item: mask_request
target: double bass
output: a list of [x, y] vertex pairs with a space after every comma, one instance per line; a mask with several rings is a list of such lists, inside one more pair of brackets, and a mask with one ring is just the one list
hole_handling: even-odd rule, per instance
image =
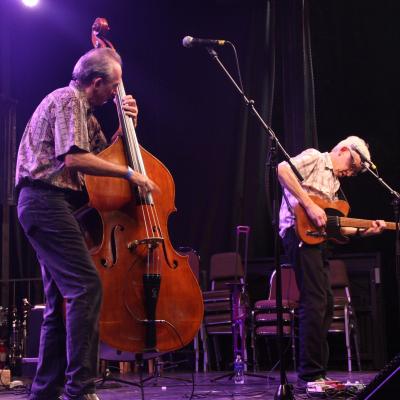
[[[190, 343], [199, 330], [203, 315], [203, 303], [201, 290], [188, 262], [188, 257], [180, 254], [174, 250], [169, 238], [167, 224], [169, 215], [176, 210], [174, 204], [175, 189], [173, 179], [167, 168], [155, 157], [139, 145], [132, 118], [125, 116], [122, 107], [122, 98], [126, 95], [122, 81], [118, 88], [115, 102], [123, 135], [97, 156], [114, 163], [128, 166], [153, 180], [161, 188], [159, 193], [148, 193], [130, 184], [125, 179], [85, 175], [85, 182], [89, 198], [89, 206], [95, 215], [85, 229], [88, 247], [101, 279], [103, 288], [103, 301], [99, 320], [100, 339], [105, 343], [119, 350], [137, 353], [152, 352], [166, 352], [176, 350]], [[109, 29], [107, 21], [103, 18], [96, 18], [92, 28], [92, 41], [95, 47], [114, 47], [104, 36]]]

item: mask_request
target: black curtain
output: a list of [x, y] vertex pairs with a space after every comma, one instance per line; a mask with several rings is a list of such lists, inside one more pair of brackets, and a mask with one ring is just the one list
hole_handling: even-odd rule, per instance
[[[267, 123], [274, 128], [277, 135], [290, 154], [294, 155], [308, 147], [318, 147], [314, 100], [314, 90], [309, 21], [308, 2], [298, 1], [267, 1], [262, 8], [254, 6], [249, 15], [250, 21], [246, 51], [244, 85], [247, 94], [256, 101], [256, 108]], [[271, 201], [270, 172], [268, 168], [268, 160], [270, 147], [269, 136], [251, 114], [248, 108], [244, 108], [240, 116], [235, 162], [234, 189], [231, 205], [231, 230], [229, 248], [234, 248], [234, 226], [245, 224], [251, 226], [250, 254], [254, 257], [261, 257], [272, 254], [272, 240], [270, 207]], [[203, 248], [205, 254], [210, 254], [207, 248]]]
[[305, 0], [293, 1], [276, 1], [277, 13], [278, 48], [280, 53], [281, 81], [283, 120], [283, 129], [287, 148], [290, 154], [295, 155], [309, 147], [318, 148], [318, 143], [315, 110], [314, 87], [312, 56], [310, 37], [309, 1]]
[[[112, 7], [104, 1], [82, 3], [77, 1], [61, 6], [50, 5], [35, 14], [24, 14], [20, 7], [8, 8], [9, 18], [15, 22], [13, 39], [11, 88], [18, 101], [18, 137], [22, 134], [25, 123], [41, 98], [48, 92], [67, 83], [71, 68], [79, 55], [90, 48], [88, 32], [95, 16], [101, 15], [109, 17], [114, 43], [124, 58], [125, 85], [138, 99], [141, 113], [138, 132], [141, 142], [167, 165], [175, 178], [178, 213], [170, 219], [171, 237], [176, 246], [188, 245], [197, 249], [203, 257], [203, 263], [206, 268], [209, 255], [216, 252], [233, 250], [235, 245], [235, 228], [238, 224], [251, 226], [250, 257], [264, 257], [272, 254], [271, 221], [268, 212], [270, 191], [265, 188], [266, 164], [270, 140], [220, 70], [202, 49], [183, 49], [179, 42], [187, 34], [202, 37], [219, 37], [231, 40], [238, 50], [246, 94], [254, 100], [261, 115], [276, 131], [279, 138], [292, 155], [310, 144], [316, 145], [311, 58], [307, 6], [301, 1], [256, 1], [245, 4], [240, 1], [216, 0], [189, 4], [178, 1], [159, 2], [153, 1], [117, 4]], [[116, 124], [111, 104], [99, 113], [106, 130], [112, 132]], [[235, 76], [233, 56], [229, 49], [220, 48], [220, 57]], [[57, 12], [62, 12], [65, 29], [56, 25]], [[125, 24], [128, 14], [136, 15], [135, 24]], [[28, 57], [22, 66], [20, 61], [22, 50]], [[24, 269], [32, 270], [31, 266], [24, 262]], [[73, 29], [68, 40], [67, 27]], [[62, 51], [58, 47], [63, 38]]]
[[[180, 43], [185, 35], [231, 40], [237, 47], [246, 93], [292, 156], [310, 146], [326, 151], [348, 134], [358, 133], [371, 143], [373, 155], [382, 175], [394, 186], [398, 184], [400, 173], [398, 160], [399, 142], [399, 54], [397, 49], [400, 35], [398, 20], [400, 2], [393, 0], [377, 5], [376, 1], [259, 0], [147, 1], [99, 0], [56, 2], [41, 0], [42, 8], [27, 11], [15, 0], [2, 0], [0, 37], [12, 39], [11, 47], [2, 47], [1, 82], [0, 91], [17, 100], [17, 142], [29, 117], [41, 99], [49, 92], [68, 83], [72, 67], [81, 54], [90, 49], [90, 27], [97, 16], [109, 18], [113, 41], [124, 59], [124, 79], [126, 88], [137, 98], [140, 109], [138, 133], [140, 142], [169, 168], [175, 180], [177, 213], [169, 217], [170, 236], [175, 246], [185, 245], [197, 249], [202, 257], [202, 268], [207, 269], [209, 256], [215, 252], [235, 250], [235, 228], [238, 224], [251, 226], [250, 258], [263, 258], [272, 255], [271, 219], [268, 211], [271, 191], [268, 184], [270, 176], [267, 166], [269, 139], [220, 70], [203, 49], [184, 49]], [[356, 185], [343, 183], [355, 216], [392, 220], [393, 216], [389, 196], [366, 176], [360, 176]], [[397, 303], [394, 272], [392, 267], [393, 243], [389, 234], [382, 237], [356, 242], [339, 250], [351, 252], [381, 251], [386, 258], [382, 271], [388, 307]], [[13, 213], [13, 228], [11, 277], [25, 277], [40, 273]], [[116, 124], [112, 103], [101, 110], [103, 125], [110, 134]], [[235, 71], [233, 56], [228, 47], [216, 49], [230, 71]], [[315, 72], [315, 100], [313, 72]]]

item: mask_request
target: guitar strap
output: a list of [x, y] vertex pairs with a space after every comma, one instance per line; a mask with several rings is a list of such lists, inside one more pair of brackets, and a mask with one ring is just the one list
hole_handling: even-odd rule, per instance
[[[290, 203], [285, 192], [284, 188], [283, 187], [282, 194], [284, 199], [287, 205], [288, 209], [294, 217], [294, 214], [295, 216], [293, 208]], [[338, 199], [344, 200], [348, 203], [347, 197], [346, 196], [341, 186], [340, 185], [338, 192]]]
[[340, 187], [338, 193], [339, 191], [339, 195], [338, 198], [342, 200], [344, 200], [348, 203], [349, 203], [345, 194], [342, 188], [343, 187]]

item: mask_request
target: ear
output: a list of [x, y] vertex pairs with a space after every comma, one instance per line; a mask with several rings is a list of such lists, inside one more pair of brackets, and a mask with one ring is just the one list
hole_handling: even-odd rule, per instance
[[339, 150], [339, 155], [340, 155], [348, 151], [349, 151], [348, 147], [344, 146], [342, 146]]
[[103, 78], [99, 77], [98, 77], [94, 79], [93, 78], [92, 84], [94, 88], [99, 88], [99, 87], [102, 83], [103, 82]]

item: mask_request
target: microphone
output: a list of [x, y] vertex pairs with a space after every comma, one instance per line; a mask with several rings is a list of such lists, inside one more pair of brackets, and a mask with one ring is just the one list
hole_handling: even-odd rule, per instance
[[227, 41], [223, 40], [213, 39], [206, 39], [196, 38], [189, 36], [185, 36], [182, 41], [182, 45], [187, 48], [189, 48], [197, 46], [224, 46]]
[[365, 163], [369, 164], [369, 165], [373, 170], [377, 170], [377, 168], [375, 164], [369, 159], [367, 158], [363, 152], [359, 149], [357, 145], [353, 144], [350, 145], [350, 146], [352, 150], [353, 150], [358, 153], [362, 162]]

